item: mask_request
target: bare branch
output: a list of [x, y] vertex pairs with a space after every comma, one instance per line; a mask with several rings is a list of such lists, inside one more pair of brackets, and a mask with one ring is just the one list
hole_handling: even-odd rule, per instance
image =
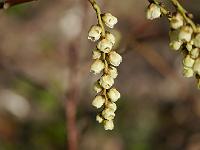
[[0, 1], [0, 9], [7, 8], [11, 6], [13, 6], [19, 4], [30, 2], [34, 1], [38, 1], [36, 0], [2, 0], [4, 1]]

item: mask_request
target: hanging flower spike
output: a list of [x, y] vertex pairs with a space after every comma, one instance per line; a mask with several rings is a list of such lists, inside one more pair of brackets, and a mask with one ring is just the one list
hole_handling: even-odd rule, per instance
[[110, 28], [114, 28], [114, 26], [118, 21], [116, 17], [115, 17], [110, 13], [106, 13], [102, 14], [100, 9], [95, 0], [89, 0], [89, 1], [93, 7], [96, 12], [97, 17], [98, 21], [97, 25], [93, 25], [90, 29], [88, 35], [88, 39], [94, 42], [98, 41], [96, 48], [93, 51], [92, 59], [94, 59], [94, 61], [92, 65], [91, 66], [91, 71], [95, 74], [97, 74], [102, 73], [102, 74], [99, 80], [95, 82], [94, 86], [94, 90], [97, 94], [93, 101], [92, 100], [92, 104], [96, 109], [102, 108], [102, 110], [96, 117], [96, 121], [103, 124], [105, 130], [112, 130], [114, 129], [114, 125], [113, 121], [115, 117], [115, 112], [117, 109], [115, 102], [120, 98], [120, 94], [116, 89], [112, 87], [114, 84], [114, 80], [118, 75], [117, 68], [116, 68], [122, 61], [122, 57], [118, 53], [113, 50], [113, 47], [115, 43], [115, 36], [110, 32], [105, 30], [104, 24], [105, 25]]
[[150, 4], [147, 10], [147, 18], [151, 20], [157, 18], [161, 16], [165, 16], [168, 18], [170, 26], [169, 37], [170, 35], [170, 46], [173, 50], [183, 52], [184, 56], [182, 63], [183, 65], [183, 76], [189, 78], [195, 76], [197, 80], [197, 87], [200, 88], [200, 36], [200, 26], [194, 23], [192, 19], [189, 17], [187, 12], [181, 5], [178, 0], [171, 0], [172, 5], [175, 7], [176, 11], [172, 13], [169, 11], [161, 4], [155, 0], [147, 0], [151, 3]]

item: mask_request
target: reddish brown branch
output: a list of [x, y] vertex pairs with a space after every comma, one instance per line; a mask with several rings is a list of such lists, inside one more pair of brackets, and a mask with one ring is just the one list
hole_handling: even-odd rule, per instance
[[4, 8], [5, 6], [5, 4], [10, 7], [10, 6], [14, 6], [15, 5], [29, 2], [34, 1], [38, 1], [36, 0], [2, 0], [4, 1], [0, 1], [0, 9]]

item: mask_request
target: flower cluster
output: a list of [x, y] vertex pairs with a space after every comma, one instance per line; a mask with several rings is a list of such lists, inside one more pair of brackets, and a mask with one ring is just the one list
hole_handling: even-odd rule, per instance
[[152, 19], [158, 18], [162, 15], [167, 15], [169, 21], [170, 27], [169, 38], [170, 36], [170, 42], [169, 46], [175, 51], [179, 51], [184, 54], [183, 63], [183, 73], [184, 77], [191, 77], [195, 76], [197, 79], [197, 85], [199, 89], [200, 87], [200, 54], [199, 56], [200, 50], [200, 26], [194, 24], [192, 20], [183, 12], [177, 9], [175, 13], [167, 14], [167, 10], [164, 14], [161, 9], [165, 9], [160, 5], [155, 3], [151, 3], [148, 8], [147, 11], [147, 19], [153, 20]]
[[96, 120], [104, 125], [104, 129], [107, 130], [111, 130], [115, 127], [114, 126], [113, 120], [115, 116], [115, 112], [117, 108], [116, 104], [115, 103], [120, 97], [120, 93], [113, 87], [114, 81], [114, 80], [118, 75], [117, 69], [116, 67], [122, 62], [122, 58], [117, 52], [113, 50], [113, 47], [115, 43], [115, 36], [111, 33], [109, 31], [105, 31], [104, 24], [109, 28], [113, 28], [114, 26], [117, 22], [117, 18], [112, 15], [113, 14], [108, 13], [102, 14], [98, 14], [100, 12], [96, 11], [97, 13], [98, 19], [98, 24], [91, 27], [88, 34], [88, 39], [94, 42], [98, 41], [98, 43], [96, 47], [93, 51], [93, 53], [92, 57], [94, 61], [92, 65], [91, 66], [91, 71], [95, 74], [102, 74], [100, 78], [94, 85], [94, 89], [97, 94], [93, 101], [92, 100], [92, 105], [98, 109], [101, 109], [100, 113], [96, 116]]

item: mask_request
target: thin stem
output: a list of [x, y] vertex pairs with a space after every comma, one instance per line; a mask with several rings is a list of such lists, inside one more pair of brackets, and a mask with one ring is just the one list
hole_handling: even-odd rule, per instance
[[9, 6], [9, 7], [12, 6], [19, 4], [25, 3], [33, 1], [38, 1], [36, 0], [5, 0], [2, 2], [0, 2], [0, 9], [3, 9], [5, 6], [5, 4]]
[[89, 1], [96, 12], [97, 17], [98, 21], [98, 23], [102, 29], [102, 37], [105, 37], [105, 30], [101, 16], [101, 12], [100, 8], [96, 2], [95, 0], [87, 0]]
[[178, 0], [171, 0], [172, 3], [182, 15], [187, 23], [190, 24], [194, 31], [195, 33], [197, 31], [195, 23], [193, 22], [187, 14], [187, 12], [183, 7], [183, 5], [182, 7]]

